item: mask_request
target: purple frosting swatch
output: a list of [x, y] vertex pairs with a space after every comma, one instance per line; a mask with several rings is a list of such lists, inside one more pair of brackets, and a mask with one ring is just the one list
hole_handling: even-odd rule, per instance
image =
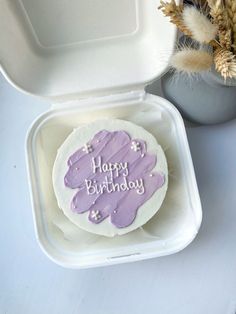
[[152, 171], [156, 164], [156, 156], [147, 153], [145, 140], [137, 139], [131, 139], [127, 132], [123, 131], [117, 131], [111, 132], [104, 130], [97, 133], [92, 140], [69, 157], [68, 162], [69, 168], [64, 178], [64, 183], [66, 187], [77, 190], [77, 191], [71, 202], [71, 210], [76, 213], [80, 214], [89, 211], [89, 219], [92, 223], [97, 224], [110, 216], [110, 222], [118, 228], [123, 228], [132, 224], [137, 214], [138, 208], [142, 206], [165, 182], [165, 178], [163, 174]]

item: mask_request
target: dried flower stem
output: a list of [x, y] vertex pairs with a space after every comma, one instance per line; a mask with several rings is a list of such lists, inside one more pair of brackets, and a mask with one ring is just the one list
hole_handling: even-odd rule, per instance
[[192, 35], [190, 31], [185, 25], [182, 18], [183, 9], [183, 5], [182, 4], [178, 5], [175, 2], [175, 0], [171, 0], [170, 2], [166, 2], [162, 0], [161, 0], [158, 9], [161, 9], [164, 15], [170, 17], [170, 21], [177, 26], [179, 30], [183, 32], [184, 34], [189, 36], [191, 37]]

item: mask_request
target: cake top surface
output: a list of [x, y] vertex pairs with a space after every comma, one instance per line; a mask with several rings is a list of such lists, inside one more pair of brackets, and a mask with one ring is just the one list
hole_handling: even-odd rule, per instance
[[111, 120], [99, 120], [74, 130], [65, 141], [59, 149], [53, 170], [53, 183], [59, 206], [71, 221], [83, 229], [91, 232], [108, 236], [127, 233], [137, 228], [145, 223], [158, 211], [165, 196], [168, 180], [168, 173], [165, 155], [153, 136], [141, 127], [126, 121], [113, 119]]

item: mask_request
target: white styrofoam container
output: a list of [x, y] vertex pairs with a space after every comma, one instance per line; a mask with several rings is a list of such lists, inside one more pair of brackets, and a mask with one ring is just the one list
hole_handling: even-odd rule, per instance
[[[53, 100], [54, 104], [50, 110], [37, 118], [29, 130], [27, 141], [27, 160], [36, 234], [39, 244], [48, 257], [64, 267], [80, 268], [134, 261], [178, 252], [190, 243], [197, 233], [201, 223], [202, 211], [186, 135], [182, 119], [177, 110], [168, 102], [162, 98], [145, 93], [144, 88], [146, 84], [162, 74], [166, 70], [169, 58], [173, 50], [175, 39], [175, 29], [162, 15], [157, 9], [159, 1], [133, 0], [88, 0], [84, 1], [46, 0], [1, 0], [0, 5], [0, 57], [1, 71], [12, 84], [22, 91]], [[144, 227], [126, 235], [112, 239], [93, 235], [79, 229], [69, 222], [59, 209], [53, 192], [51, 176], [53, 163], [58, 149], [72, 129], [100, 117], [122, 118], [136, 123], [144, 127], [154, 135], [165, 150], [169, 168], [169, 186], [166, 198], [160, 211]]]

